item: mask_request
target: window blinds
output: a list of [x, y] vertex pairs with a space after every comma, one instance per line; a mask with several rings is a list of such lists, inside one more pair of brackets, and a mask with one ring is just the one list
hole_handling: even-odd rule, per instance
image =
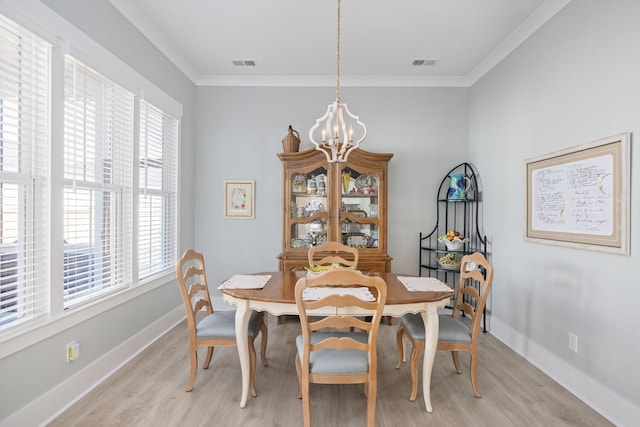
[[131, 277], [131, 231], [132, 194], [133, 94], [120, 87], [72, 57], [65, 56], [64, 165], [64, 307], [129, 286]]
[[177, 196], [177, 159], [178, 121], [142, 99], [140, 103], [139, 198], [138, 228], [138, 252], [139, 280], [167, 269], [173, 269], [177, 256], [176, 250]]
[[48, 163], [47, 154], [48, 130], [49, 78], [48, 73], [50, 45], [0, 14], [0, 327], [25, 321], [48, 312], [49, 288], [47, 252], [47, 187]]

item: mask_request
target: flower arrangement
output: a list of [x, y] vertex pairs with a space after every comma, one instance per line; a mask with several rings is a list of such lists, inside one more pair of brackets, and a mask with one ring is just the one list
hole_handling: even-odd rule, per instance
[[444, 243], [448, 250], [460, 250], [463, 246], [468, 240], [463, 234], [457, 231], [453, 230], [449, 230], [447, 233], [438, 237], [438, 241]]

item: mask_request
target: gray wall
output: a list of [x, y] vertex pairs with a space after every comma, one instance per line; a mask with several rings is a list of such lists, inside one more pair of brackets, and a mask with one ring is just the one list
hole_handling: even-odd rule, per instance
[[[277, 270], [277, 256], [281, 250], [282, 186], [282, 169], [277, 153], [282, 151], [282, 138], [286, 135], [289, 123], [300, 132], [302, 141], [300, 150], [313, 148], [308, 138], [308, 131], [335, 98], [335, 88], [200, 87], [197, 94], [196, 195], [196, 247], [204, 253], [207, 259], [209, 283], [216, 283], [235, 273]], [[436, 190], [446, 172], [457, 164], [467, 160], [468, 116], [468, 89], [452, 88], [358, 88], [350, 87], [341, 89], [342, 98], [367, 126], [369, 135], [361, 147], [369, 151], [394, 153], [389, 168], [389, 254], [393, 257], [392, 268], [394, 272], [417, 273], [418, 257], [417, 248], [419, 231], [431, 231], [434, 225]], [[223, 180], [256, 180], [256, 220], [223, 219]]]
[[[523, 199], [525, 159], [628, 131], [633, 133], [632, 140], [640, 134], [639, 77], [640, 3], [635, 0], [606, 1], [600, 0], [578, 0], [571, 3], [472, 88], [470, 99], [470, 157], [480, 171], [485, 190], [485, 228], [489, 231], [496, 274], [492, 295], [491, 332], [540, 367], [619, 425], [633, 425], [640, 419], [640, 383], [637, 371], [637, 356], [640, 352], [638, 336], [640, 288], [635, 273], [640, 262], [640, 225], [637, 204], [640, 197], [637, 175], [640, 153], [632, 142], [631, 227], [631, 257], [531, 243], [523, 241], [524, 204]], [[568, 350], [569, 331], [578, 335], [578, 354]]]

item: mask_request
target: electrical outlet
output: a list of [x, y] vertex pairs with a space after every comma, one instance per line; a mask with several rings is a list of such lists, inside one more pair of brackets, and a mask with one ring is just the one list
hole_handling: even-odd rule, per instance
[[79, 358], [79, 343], [75, 340], [67, 344], [66, 351], [66, 362], [68, 363]]
[[569, 335], [569, 349], [577, 353], [578, 351], [578, 338], [575, 334], [570, 332]]

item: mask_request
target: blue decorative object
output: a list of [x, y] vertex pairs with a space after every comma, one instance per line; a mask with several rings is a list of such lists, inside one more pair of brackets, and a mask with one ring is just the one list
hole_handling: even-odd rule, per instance
[[469, 190], [471, 183], [470, 179], [463, 173], [449, 173], [450, 181], [450, 187], [448, 191], [448, 199], [466, 199], [466, 192]]

